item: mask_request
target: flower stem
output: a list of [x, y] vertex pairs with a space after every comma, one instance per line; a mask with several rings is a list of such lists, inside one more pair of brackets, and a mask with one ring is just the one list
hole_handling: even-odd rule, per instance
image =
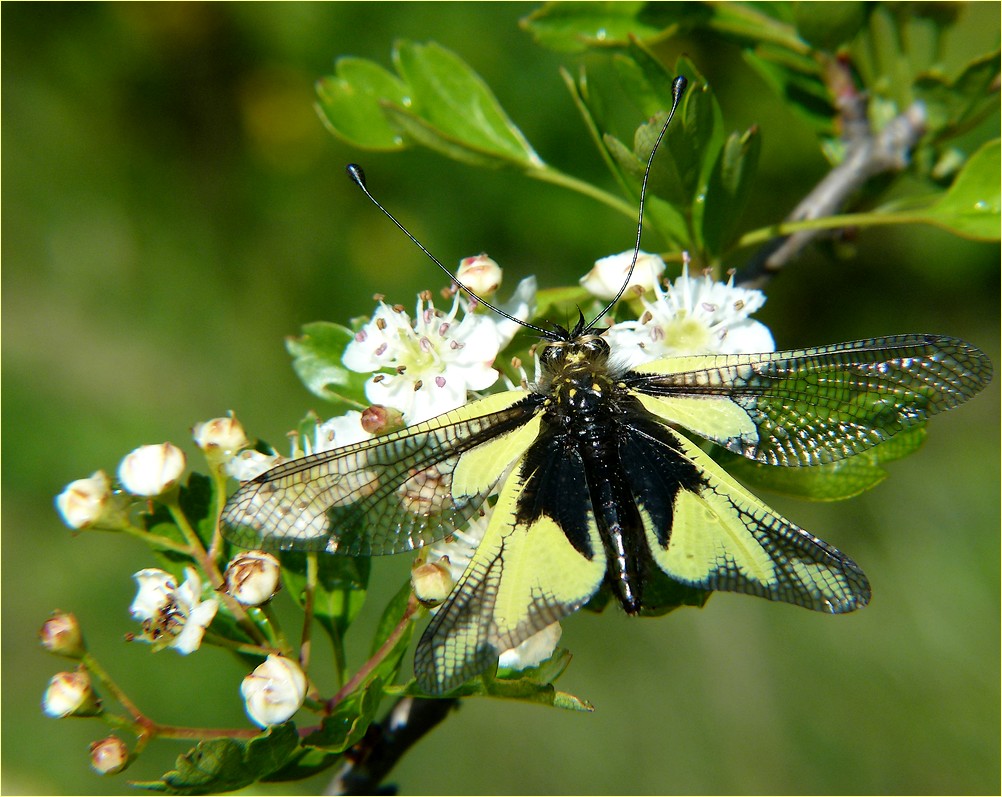
[[401, 619], [385, 641], [375, 653], [355, 674], [327, 703], [327, 710], [331, 713], [339, 703], [358, 688], [369, 676], [372, 672], [386, 657], [406, 630], [411, 620], [420, 607], [419, 603], [412, 593]]

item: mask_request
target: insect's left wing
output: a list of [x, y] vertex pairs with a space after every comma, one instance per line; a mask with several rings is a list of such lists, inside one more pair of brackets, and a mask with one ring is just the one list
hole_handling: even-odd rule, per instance
[[532, 635], [580, 608], [597, 591], [606, 571], [606, 557], [598, 531], [581, 461], [545, 439], [537, 439], [538, 417], [525, 429], [535, 442], [504, 483], [483, 538], [463, 576], [424, 632], [415, 652], [415, 673], [420, 687], [432, 695], [448, 692], [496, 663], [500, 654], [521, 644]]
[[631, 432], [623, 444], [624, 462], [644, 524], [649, 551], [659, 568], [674, 579], [697, 588], [750, 594], [830, 613], [850, 612], [867, 604], [871, 595], [867, 579], [854, 561], [826, 543], [778, 515], [740, 485], [695, 444], [667, 428]]
[[650, 412], [749, 458], [773, 465], [802, 466], [825, 464], [862, 452], [899, 432], [923, 424], [929, 416], [953, 408], [979, 392], [991, 380], [992, 364], [981, 351], [960, 339], [931, 335], [900, 335], [810, 349], [761, 354], [684, 356], [659, 360], [634, 369], [622, 379]]
[[451, 530], [462, 526], [480, 508], [516, 454], [508, 441], [539, 409], [534, 394], [511, 390], [488, 397], [403, 430], [368, 441], [286, 462], [242, 485], [228, 500], [220, 519], [226, 538], [243, 547], [282, 550], [322, 551], [356, 556], [396, 553], [416, 548], [445, 537]]

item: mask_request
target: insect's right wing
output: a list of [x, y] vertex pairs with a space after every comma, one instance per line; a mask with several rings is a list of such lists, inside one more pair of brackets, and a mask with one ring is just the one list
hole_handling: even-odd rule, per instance
[[538, 411], [538, 394], [510, 391], [487, 397], [395, 433], [284, 463], [243, 484], [229, 499], [220, 518], [225, 538], [242, 547], [275, 550], [321, 551], [354, 556], [388, 554], [410, 550], [441, 539], [472, 517], [491, 493], [510, 462], [521, 452], [513, 449], [510, 440]]
[[800, 467], [830, 463], [861, 452], [900, 432], [920, 426], [933, 414], [951, 409], [975, 395], [991, 380], [992, 365], [982, 351], [957, 338], [932, 335], [899, 335], [809, 349], [760, 354], [687, 356], [662, 359], [634, 368], [623, 380], [649, 411], [748, 458], [773, 465]]

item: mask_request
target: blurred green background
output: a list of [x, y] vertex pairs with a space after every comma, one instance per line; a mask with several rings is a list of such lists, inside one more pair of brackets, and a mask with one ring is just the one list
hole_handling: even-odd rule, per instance
[[[277, 442], [310, 406], [326, 411], [294, 378], [282, 342], [305, 322], [369, 313], [376, 290], [409, 306], [417, 290], [442, 283], [429, 264], [362, 199], [341, 172], [349, 159], [365, 164], [371, 188], [446, 263], [485, 250], [505, 266], [510, 280], [535, 272], [543, 286], [567, 284], [598, 258], [631, 245], [633, 222], [591, 202], [507, 172], [480, 172], [420, 150], [385, 156], [354, 151], [325, 132], [312, 109], [312, 84], [343, 53], [388, 63], [392, 39], [438, 40], [477, 68], [541, 155], [569, 173], [612, 187], [556, 71], [575, 61], [537, 48], [516, 22], [534, 6], [518, 4], [4, 4], [2, 36], [3, 142], [3, 343], [2, 792], [7, 793], [126, 793], [126, 779], [157, 777], [185, 747], [158, 741], [125, 776], [100, 780], [87, 767], [87, 745], [107, 732], [96, 721], [43, 719], [38, 704], [49, 677], [65, 666], [36, 648], [35, 631], [53, 607], [77, 612], [92, 647], [143, 709], [160, 721], [215, 726], [246, 723], [237, 689], [245, 669], [214, 648], [186, 658], [124, 643], [135, 570], [154, 564], [147, 552], [120, 536], [68, 533], [53, 510], [52, 499], [67, 482], [116, 465], [133, 446], [168, 439], [185, 446], [197, 468], [189, 427], [233, 408], [252, 434]], [[563, 638], [576, 657], [560, 686], [595, 702], [593, 716], [472, 700], [415, 748], [394, 773], [403, 793], [999, 793], [999, 390], [995, 383], [973, 403], [934, 422], [926, 449], [891, 467], [891, 479], [864, 497], [831, 506], [769, 498], [779, 511], [853, 555], [874, 583], [874, 603], [856, 616], [831, 618], [740, 596], [716, 595], [704, 610], [633, 622], [617, 611], [570, 618]], [[946, 332], [977, 342], [999, 364], [999, 246], [967, 242], [934, 230], [880, 228], [859, 234], [857, 257], [839, 261], [815, 249], [775, 280], [761, 318], [784, 348], [907, 331]], [[669, 63], [686, 51], [717, 89], [729, 129], [760, 123], [764, 138], [762, 176], [748, 224], [776, 221], [820, 178], [826, 168], [810, 135], [743, 65], [735, 48], [710, 39], [671, 42], [661, 49]], [[948, 43], [948, 67], [998, 44], [998, 6], [966, 5]], [[387, 595], [398, 587], [406, 562], [376, 561], [373, 580]], [[998, 131], [997, 117], [969, 136], [969, 150]], [[324, 777], [272, 790], [321, 792]]]

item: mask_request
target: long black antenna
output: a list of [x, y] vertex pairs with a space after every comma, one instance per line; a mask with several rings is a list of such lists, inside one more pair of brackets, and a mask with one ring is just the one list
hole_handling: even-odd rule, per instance
[[583, 329], [582, 333], [589, 331], [607, 314], [620, 299], [628, 286], [639, 255], [641, 238], [643, 229], [643, 217], [646, 194], [646, 190], [653, 161], [656, 153], [678, 106], [688, 83], [687, 79], [681, 75], [674, 78], [672, 82], [672, 106], [668, 116], [658, 135], [647, 162], [642, 182], [639, 203], [639, 214], [636, 240], [631, 263], [626, 277], [618, 293], [596, 317], [596, 318]]
[[368, 189], [363, 169], [357, 164], [351, 163], [346, 166], [346, 172], [355, 184], [359, 187], [369, 200], [433, 262], [444, 272], [448, 275], [451, 281], [464, 291], [475, 301], [482, 304], [499, 315], [524, 327], [540, 333], [543, 337], [550, 337], [551, 333], [539, 327], [515, 317], [476, 294], [458, 279], [400, 222], [374, 198]]
[[[521, 326], [539, 333], [542, 337], [553, 340], [557, 333], [545, 330], [535, 325], [517, 318], [478, 295], [463, 283], [402, 224], [387, 210], [381, 205], [369, 191], [362, 166], [350, 162], [346, 167], [347, 174], [373, 204], [415, 245], [448, 276], [451, 281], [464, 291], [474, 300], [501, 316]], [[610, 311], [626, 290], [638, 259], [643, 225], [643, 217], [647, 186], [654, 157], [678, 106], [688, 83], [685, 77], [677, 76], [672, 83], [672, 106], [668, 116], [658, 135], [647, 162], [641, 186], [637, 235], [631, 263], [624, 283], [615, 297], [596, 317], [592, 322], [580, 330], [579, 334], [589, 331]]]

